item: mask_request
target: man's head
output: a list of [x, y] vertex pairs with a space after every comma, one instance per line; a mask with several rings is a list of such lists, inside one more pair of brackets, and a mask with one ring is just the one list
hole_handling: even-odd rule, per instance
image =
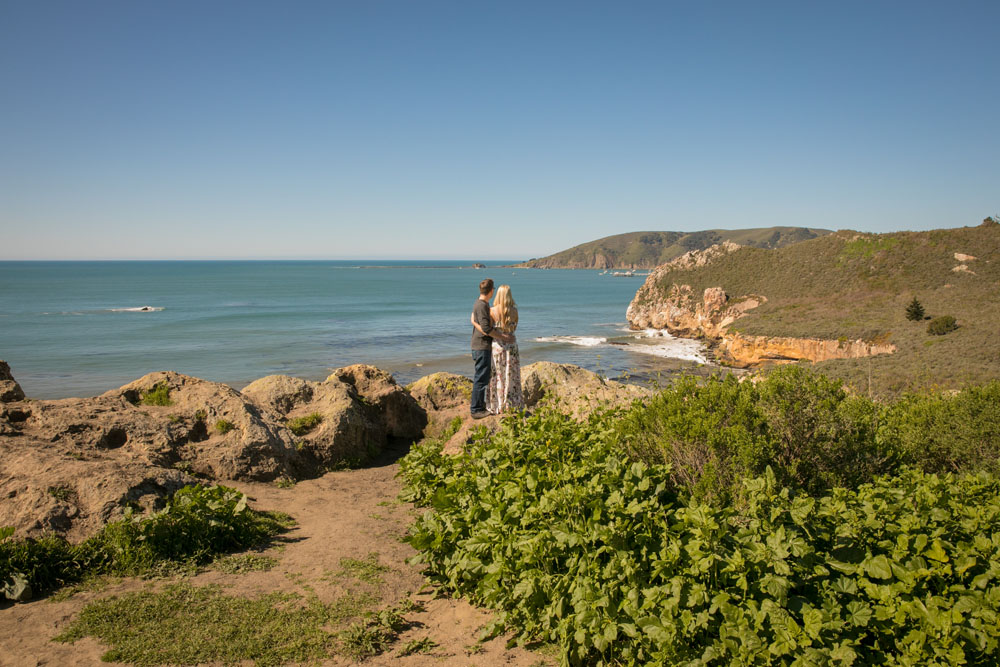
[[480, 288], [480, 294], [487, 299], [491, 297], [494, 290], [494, 283], [492, 279], [487, 278], [482, 281], [479, 286]]

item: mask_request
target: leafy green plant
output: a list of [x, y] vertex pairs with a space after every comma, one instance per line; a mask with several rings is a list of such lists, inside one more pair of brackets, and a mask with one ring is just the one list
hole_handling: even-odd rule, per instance
[[944, 335], [952, 331], [956, 330], [958, 326], [954, 317], [950, 315], [946, 315], [932, 319], [929, 323], [927, 329], [928, 334], [935, 335]]
[[399, 656], [406, 656], [423, 653], [431, 653], [439, 644], [430, 637], [424, 637], [420, 639], [415, 639], [408, 642], [401, 647], [399, 652]]
[[448, 424], [439, 437], [440, 441], [447, 441], [459, 431], [463, 424], [463, 418], [460, 416], [455, 416]]
[[100, 532], [81, 543], [73, 544], [56, 535], [15, 540], [9, 535], [0, 541], [0, 584], [21, 576], [35, 593], [51, 590], [67, 583], [78, 581], [85, 576], [100, 574], [141, 575], [183, 566], [208, 562], [217, 554], [246, 548], [262, 543], [294, 524], [286, 514], [255, 511], [246, 506], [246, 497], [239, 491], [219, 485], [213, 486], [190, 485], [177, 491], [162, 510], [146, 516], [136, 515], [131, 508], [126, 508], [124, 519], [106, 524]]
[[[580, 424], [546, 409], [525, 420], [506, 420], [496, 434], [473, 441], [460, 456], [442, 455], [439, 443], [418, 444], [401, 463], [405, 498], [427, 507], [409, 537], [429, 575], [442, 586], [498, 611], [498, 620], [489, 631], [512, 630], [521, 642], [550, 641], [560, 645], [564, 664], [785, 664], [995, 664], [1000, 656], [1000, 491], [1000, 481], [991, 476], [934, 475], [906, 468], [854, 488], [835, 487], [815, 494], [786, 487], [771, 468], [745, 481], [740, 504], [706, 504], [673, 483], [670, 463], [633, 461], [618, 443], [615, 413], [596, 414]], [[772, 404], [789, 435], [804, 432], [799, 426], [814, 424], [822, 439], [828, 436], [817, 413], [840, 404], [809, 400], [801, 424]]]
[[322, 413], [314, 412], [307, 415], [290, 419], [286, 423], [287, 427], [291, 430], [293, 434], [300, 436], [305, 434], [316, 428], [323, 420]]
[[216, 423], [214, 427], [217, 433], [221, 434], [225, 434], [229, 432], [235, 428], [235, 424], [229, 421], [224, 419], [219, 419]]
[[168, 406], [174, 403], [169, 397], [170, 391], [168, 381], [164, 380], [157, 383], [149, 390], [142, 394], [140, 401], [142, 405], [157, 406]]

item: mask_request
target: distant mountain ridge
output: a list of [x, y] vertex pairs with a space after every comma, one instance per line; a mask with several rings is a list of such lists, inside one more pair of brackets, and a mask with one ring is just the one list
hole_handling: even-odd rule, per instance
[[647, 231], [618, 234], [575, 246], [566, 250], [541, 258], [531, 259], [515, 266], [523, 268], [651, 269], [693, 250], [703, 250], [713, 245], [728, 242], [759, 248], [772, 249], [830, 234], [831, 230], [797, 227], [770, 227], [735, 230], [714, 229], [694, 232]]

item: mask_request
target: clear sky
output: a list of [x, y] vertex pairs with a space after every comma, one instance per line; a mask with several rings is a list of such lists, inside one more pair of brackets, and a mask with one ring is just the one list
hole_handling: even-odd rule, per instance
[[307, 2], [0, 0], [0, 259], [131, 258], [528, 258], [619, 232], [794, 225], [879, 231], [972, 225], [1000, 211], [1000, 1], [734, 2], [709, 1], [614, 2], [375, 0]]

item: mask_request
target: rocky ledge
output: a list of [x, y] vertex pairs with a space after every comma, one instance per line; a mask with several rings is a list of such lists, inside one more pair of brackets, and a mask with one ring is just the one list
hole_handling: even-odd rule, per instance
[[[661, 329], [680, 337], [704, 339], [720, 360], [730, 365], [744, 368], [756, 366], [766, 362], [785, 362], [803, 360], [817, 362], [833, 359], [854, 358], [893, 353], [896, 348], [891, 344], [859, 340], [855, 341], [746, 335], [730, 331], [729, 327], [748, 312], [766, 302], [766, 296], [753, 294], [731, 297], [720, 287], [709, 287], [697, 296], [690, 285], [670, 281], [670, 273], [707, 264], [714, 259], [739, 249], [740, 245], [725, 243], [700, 251], [692, 251], [653, 270], [638, 291], [627, 309], [627, 319], [632, 329]], [[664, 291], [664, 283], [670, 283], [670, 290]]]
[[[276, 481], [311, 478], [346, 464], [370, 460], [392, 442], [402, 446], [450, 430], [449, 448], [459, 450], [480, 423], [467, 418], [471, 381], [459, 375], [436, 372], [403, 389], [387, 372], [361, 363], [336, 370], [320, 383], [277, 374], [259, 379], [238, 392], [230, 386], [172, 372], [157, 372], [95, 397], [43, 401], [27, 399], [4, 361], [0, 365], [0, 526], [13, 525], [20, 536], [36, 536], [53, 531], [75, 541], [91, 535], [109, 521], [120, 518], [128, 505], [145, 510], [162, 508], [165, 498], [186, 484], [232, 480]], [[528, 407], [550, 399], [570, 415], [580, 416], [600, 404], [625, 404], [646, 393], [644, 389], [611, 382], [579, 367], [542, 362], [524, 367], [522, 378]], [[497, 428], [500, 417], [484, 420], [488, 428]], [[462, 427], [453, 427], [457, 416]]]

